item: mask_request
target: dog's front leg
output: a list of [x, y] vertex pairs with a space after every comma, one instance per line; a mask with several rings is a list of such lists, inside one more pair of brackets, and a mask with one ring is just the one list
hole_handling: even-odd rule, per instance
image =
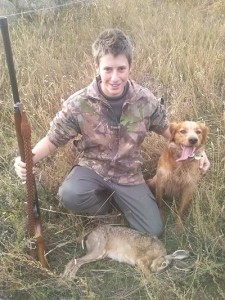
[[176, 231], [180, 232], [183, 231], [184, 228], [183, 223], [183, 218], [184, 214], [189, 206], [193, 192], [193, 188], [189, 186], [184, 189], [182, 194], [181, 201], [177, 214], [176, 223]]
[[161, 216], [164, 221], [164, 215], [162, 207], [163, 207], [163, 198], [164, 190], [160, 182], [158, 182], [156, 183], [155, 194], [157, 203], [160, 213]]

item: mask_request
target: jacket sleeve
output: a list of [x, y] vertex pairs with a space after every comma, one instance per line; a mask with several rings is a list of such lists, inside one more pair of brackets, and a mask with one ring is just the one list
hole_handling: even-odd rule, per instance
[[153, 106], [152, 105], [153, 111], [153, 112], [150, 118], [150, 122], [149, 131], [153, 131], [159, 134], [163, 132], [169, 126], [169, 122], [167, 116], [165, 106], [159, 100], [155, 99], [154, 98], [155, 102]]
[[70, 140], [76, 137], [80, 132], [79, 124], [77, 119], [76, 116], [75, 108], [73, 107], [72, 102], [69, 98], [68, 100], [64, 102], [61, 111], [58, 112], [52, 121], [50, 125], [50, 129], [46, 135], [50, 138], [49, 139], [55, 146], [59, 147], [64, 145]]

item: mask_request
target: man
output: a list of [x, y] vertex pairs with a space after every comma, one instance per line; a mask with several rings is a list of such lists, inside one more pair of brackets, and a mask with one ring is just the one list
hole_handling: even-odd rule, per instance
[[[132, 61], [132, 46], [128, 37], [121, 31], [117, 29], [108, 29], [101, 33], [92, 46], [93, 54], [97, 76], [90, 85], [69, 97], [53, 120], [49, 132], [32, 150], [34, 164], [51, 154], [59, 147], [65, 145], [68, 141], [81, 135], [81, 139], [74, 142], [80, 152], [79, 162], [71, 171], [59, 189], [60, 200], [64, 207], [72, 211], [93, 214], [105, 214], [109, 212], [110, 206], [108, 199], [109, 195], [113, 193], [114, 200], [125, 215], [130, 227], [143, 232], [147, 232], [159, 236], [163, 230], [163, 225], [155, 199], [145, 182], [141, 170], [142, 164], [141, 145], [149, 131], [153, 131], [169, 139], [170, 133], [168, 126], [168, 120], [164, 109], [149, 90], [129, 79]], [[26, 165], [17, 157], [15, 164], [15, 170], [22, 179], [26, 178]], [[209, 167], [209, 162], [205, 154], [200, 165], [204, 173]]]

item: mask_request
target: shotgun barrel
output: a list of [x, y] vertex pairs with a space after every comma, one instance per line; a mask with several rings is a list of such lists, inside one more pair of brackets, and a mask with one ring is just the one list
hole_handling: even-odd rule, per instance
[[36, 187], [35, 178], [33, 174], [33, 157], [31, 145], [31, 128], [29, 124], [27, 116], [20, 101], [15, 69], [14, 66], [13, 57], [9, 33], [8, 26], [8, 22], [6, 17], [0, 17], [0, 25], [3, 41], [8, 69], [13, 97], [14, 103], [14, 121], [17, 139], [21, 160], [26, 163], [27, 177], [26, 176], [27, 198], [28, 227], [29, 243], [30, 255], [34, 258], [38, 257], [39, 260], [43, 267], [48, 268], [48, 263], [45, 254], [45, 245], [42, 230], [39, 205], [38, 195]]

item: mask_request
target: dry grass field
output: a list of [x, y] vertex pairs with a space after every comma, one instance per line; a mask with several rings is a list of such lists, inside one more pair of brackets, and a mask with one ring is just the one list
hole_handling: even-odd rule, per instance
[[[201, 180], [185, 219], [185, 231], [179, 235], [174, 232], [174, 220], [173, 205], [166, 209], [165, 232], [162, 239], [169, 253], [179, 249], [191, 250], [191, 257], [185, 263], [193, 268], [188, 272], [173, 267], [164, 273], [157, 275], [151, 275], [146, 279], [134, 267], [109, 260], [100, 261], [86, 265], [79, 270], [77, 279], [71, 283], [63, 281], [59, 275], [68, 261], [74, 256], [82, 256], [81, 237], [84, 232], [103, 221], [98, 218], [71, 214], [58, 205], [57, 189], [78, 154], [73, 151], [70, 144], [39, 164], [37, 172], [37, 184], [41, 208], [41, 213], [50, 269], [46, 272], [37, 261], [33, 261], [27, 256], [26, 201], [26, 189], [14, 172], [13, 161], [18, 153], [13, 121], [13, 103], [3, 48], [0, 41], [0, 232], [0, 299], [30, 300], [117, 299], [135, 300], [142, 299], [172, 300], [176, 299], [211, 300], [225, 299], [225, 126], [225, 22], [225, 5], [223, 0], [182, 0], [178, 1], [168, 0], [99, 0], [85, 6], [78, 4], [57, 11], [49, 10], [43, 15], [30, 16], [9, 27], [21, 100], [25, 106], [32, 128], [32, 145], [47, 133], [51, 119], [60, 108], [63, 100], [76, 91], [90, 83], [95, 73], [91, 53], [91, 44], [102, 30], [109, 27], [118, 27], [130, 36], [134, 45], [134, 63], [132, 71], [132, 78], [153, 91], [156, 97], [164, 97], [170, 121], [188, 120], [203, 121], [210, 129], [206, 150], [211, 163], [211, 168]], [[158, 136], [149, 135], [143, 146], [143, 154], [145, 161], [143, 171], [145, 176], [150, 177], [154, 173], [157, 160], [164, 143]]]

